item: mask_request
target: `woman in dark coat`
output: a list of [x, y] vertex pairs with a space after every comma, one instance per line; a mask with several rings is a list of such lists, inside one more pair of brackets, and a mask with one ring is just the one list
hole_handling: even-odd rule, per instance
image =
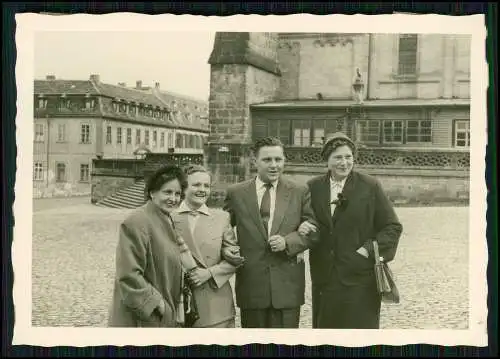
[[111, 309], [108, 323], [110, 327], [174, 327], [179, 326], [178, 309], [181, 299], [181, 292], [183, 281], [183, 272], [180, 259], [179, 246], [175, 240], [176, 236], [170, 214], [180, 203], [181, 195], [186, 187], [185, 175], [181, 169], [175, 166], [168, 166], [158, 170], [150, 179], [147, 184], [148, 201], [122, 222], [119, 232], [119, 239], [116, 252], [116, 276]]
[[385, 194], [378, 180], [371, 176], [353, 170], [355, 145], [347, 136], [341, 133], [336, 133], [324, 144], [323, 155], [328, 167], [327, 174], [315, 177], [308, 182], [311, 194], [311, 204], [318, 222], [319, 241], [310, 251], [310, 262], [312, 285], [313, 315], [313, 328], [348, 329], [378, 329], [380, 320], [381, 298], [378, 294], [374, 272], [374, 258], [372, 240], [378, 240], [380, 255], [387, 262], [394, 259], [402, 228], [390, 201]]

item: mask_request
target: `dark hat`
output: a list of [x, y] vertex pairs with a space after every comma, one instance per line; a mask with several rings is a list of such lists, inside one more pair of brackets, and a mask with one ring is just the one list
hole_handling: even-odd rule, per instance
[[336, 132], [328, 137], [323, 146], [321, 154], [326, 161], [330, 155], [335, 149], [341, 145], [346, 145], [350, 146], [353, 152], [356, 150], [356, 145], [348, 136], [341, 132]]

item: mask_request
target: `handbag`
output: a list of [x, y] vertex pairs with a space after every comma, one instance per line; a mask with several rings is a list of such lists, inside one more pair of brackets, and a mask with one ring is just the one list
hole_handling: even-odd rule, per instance
[[378, 291], [381, 296], [382, 302], [387, 303], [393, 303], [398, 304], [400, 301], [400, 296], [399, 291], [396, 284], [394, 276], [391, 270], [386, 262], [380, 257], [378, 243], [377, 241], [373, 241], [373, 245], [375, 260], [375, 266], [374, 266], [377, 288]]

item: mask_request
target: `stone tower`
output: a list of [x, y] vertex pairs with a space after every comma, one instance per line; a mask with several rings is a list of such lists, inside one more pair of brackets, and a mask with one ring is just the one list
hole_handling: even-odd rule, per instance
[[209, 118], [210, 132], [206, 154], [207, 165], [214, 175], [215, 186], [241, 181], [249, 175], [248, 151], [252, 136], [251, 115], [249, 105], [257, 103], [275, 100], [279, 85], [280, 75], [277, 50], [278, 44], [278, 33], [218, 32], [215, 38], [214, 47], [209, 59], [211, 67], [209, 109]]

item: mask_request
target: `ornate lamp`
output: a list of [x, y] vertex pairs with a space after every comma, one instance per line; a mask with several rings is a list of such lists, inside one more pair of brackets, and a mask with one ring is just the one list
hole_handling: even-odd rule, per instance
[[363, 102], [364, 88], [365, 87], [360, 70], [358, 67], [356, 70], [356, 76], [355, 78], [352, 86], [354, 91], [354, 99], [357, 105], [358, 104], [362, 104]]

